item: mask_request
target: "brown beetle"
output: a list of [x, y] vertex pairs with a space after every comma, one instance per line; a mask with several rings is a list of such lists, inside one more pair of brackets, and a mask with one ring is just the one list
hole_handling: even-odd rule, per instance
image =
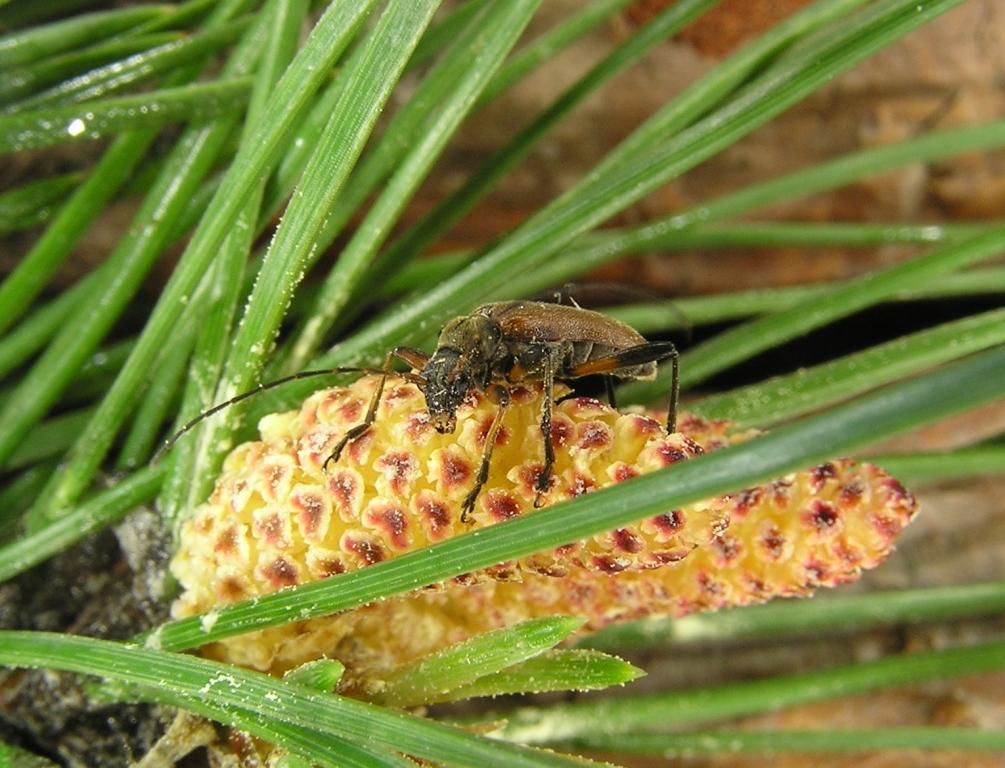
[[[356, 372], [378, 373], [381, 377], [363, 420], [341, 438], [324, 464], [337, 461], [348, 442], [363, 434], [373, 424], [387, 376], [401, 376], [416, 384], [422, 393], [435, 428], [442, 433], [454, 432], [457, 410], [470, 390], [478, 390], [499, 406], [486, 438], [484, 452], [474, 486], [463, 502], [462, 520], [467, 521], [488, 475], [495, 438], [510, 398], [510, 387], [526, 380], [542, 381], [544, 392], [541, 419], [545, 464], [535, 483], [537, 507], [549, 484], [555, 456], [550, 438], [554, 383], [595, 375], [603, 375], [609, 399], [614, 406], [612, 379], [646, 379], [655, 377], [657, 362], [668, 359], [672, 361], [672, 378], [667, 430], [674, 432], [679, 391], [678, 353], [671, 342], [649, 342], [631, 327], [600, 313], [578, 307], [524, 300], [493, 303], [476, 308], [471, 314], [451, 320], [441, 331], [433, 355], [408, 347], [397, 347], [388, 353], [382, 369], [342, 368], [303, 372], [265, 384], [213, 407], [188, 423], [165, 444], [165, 449], [198, 422], [226, 407], [259, 392], [296, 379], [329, 374]], [[419, 373], [394, 373], [391, 367], [396, 358], [406, 363]]]

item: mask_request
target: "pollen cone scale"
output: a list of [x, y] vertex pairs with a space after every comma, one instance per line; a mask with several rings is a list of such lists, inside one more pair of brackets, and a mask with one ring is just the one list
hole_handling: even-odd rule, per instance
[[[898, 482], [873, 465], [836, 460], [736, 494], [662, 512], [626, 527], [458, 578], [436, 587], [336, 616], [313, 619], [231, 638], [204, 648], [206, 655], [278, 674], [313, 658], [333, 657], [359, 669], [392, 667], [479, 633], [528, 618], [559, 613], [585, 617], [593, 630], [615, 621], [658, 614], [678, 615], [802, 594], [855, 579], [861, 569], [877, 566], [916, 510], [914, 499]], [[373, 425], [324, 470], [324, 462], [343, 434], [362, 419], [378, 379], [368, 376], [347, 387], [317, 391], [296, 411], [273, 414], [260, 421], [261, 440], [238, 446], [228, 457], [212, 495], [184, 524], [172, 570], [185, 590], [173, 607], [177, 618], [207, 612], [220, 605], [353, 570], [534, 510], [535, 482], [543, 465], [540, 387], [516, 389], [495, 443], [489, 474], [469, 523], [461, 522], [462, 502], [473, 485], [496, 406], [473, 392], [459, 410], [454, 434], [439, 434], [430, 422], [421, 393], [414, 385], [388, 381]], [[683, 417], [677, 433], [668, 435], [658, 421], [641, 413], [622, 413], [592, 398], [569, 398], [554, 407], [551, 437], [556, 462], [544, 505], [573, 497], [682, 461], [750, 435], [729, 435], [729, 424]]]

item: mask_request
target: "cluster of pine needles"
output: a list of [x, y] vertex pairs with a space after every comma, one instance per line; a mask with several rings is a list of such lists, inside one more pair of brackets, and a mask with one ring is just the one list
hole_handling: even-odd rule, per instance
[[[9, 581], [150, 504], [169, 533], [207, 496], [229, 447], [250, 435], [258, 416], [297, 404], [315, 384], [299, 382], [208, 419], [157, 464], [149, 461], [160, 440], [205, 408], [268, 380], [310, 367], [377, 366], [396, 344], [428, 348], [444, 321], [487, 301], [534, 295], [615, 260], [646, 252], [798, 244], [811, 247], [918, 244], [912, 258], [842, 282], [626, 305], [616, 315], [648, 335], [680, 324], [735, 323], [682, 353], [681, 382], [686, 394], [719, 372], [836, 321], [886, 302], [1001, 292], [1003, 269], [979, 264], [1005, 251], [1005, 227], [999, 221], [965, 226], [926, 222], [803, 224], [756, 221], [759, 209], [841, 186], [885, 170], [1005, 145], [1005, 121], [975, 124], [848, 155], [752, 185], [635, 227], [604, 226], [611, 218], [726, 149], [844, 72], [963, 2], [959, 0], [817, 0], [746, 43], [648, 117], [565, 192], [473, 253], [438, 253], [437, 243], [588, 97], [717, 3], [712, 0], [678, 0], [623, 40], [470, 172], [457, 189], [407, 229], [401, 215], [469, 118], [578, 39], [624, 10], [628, 0], [597, 0], [530, 35], [539, 0], [336, 0], [185, 0], [172, 5], [13, 0], [0, 6], [0, 153], [43, 168], [61, 145], [81, 142], [81, 158], [59, 173], [24, 179], [0, 194], [0, 231], [27, 244], [16, 266], [0, 283], [0, 532], [0, 576]], [[179, 707], [286, 749], [286, 765], [407, 766], [411, 755], [435, 765], [539, 767], [583, 764], [582, 759], [539, 748], [646, 754], [911, 749], [1005, 749], [1002, 731], [935, 727], [757, 732], [712, 727], [718, 721], [833, 697], [1005, 668], [1005, 642], [891, 656], [878, 661], [715, 687], [530, 707], [493, 713], [496, 735], [336, 695], [340, 665], [321, 661], [281, 680], [182, 653], [216, 639], [355, 607], [564, 543], [572, 529], [585, 536], [770, 479], [1005, 396], [1005, 309], [944, 323], [799, 371], [689, 402], [696, 414], [772, 430], [765, 436], [666, 472], [644, 487], [626, 483], [607, 504], [583, 497], [480, 533], [475, 547], [463, 536], [364, 570], [151, 628], [131, 643], [17, 629], [0, 631], [0, 666], [66, 671], [104, 680], [94, 696]], [[597, 648], [622, 651], [698, 640], [722, 642], [988, 615], [1005, 606], [1005, 582], [865, 594], [615, 628], [592, 641]], [[631, 680], [635, 668], [599, 652], [552, 651], [579, 623], [555, 617], [476, 638], [423, 666], [421, 690], [456, 690], [475, 697], [531, 690], [597, 689]], [[881, 464], [907, 482], [1003, 471], [1005, 446], [994, 441], [944, 454], [888, 455]], [[134, 201], [132, 220], [100, 264], [57, 291], [53, 281], [85, 233], [112, 204]], [[666, 396], [667, 380], [625, 386], [620, 402], [643, 403]], [[60, 745], [0, 744], [0, 755], [24, 760], [31, 745], [60, 754]], [[153, 271], [166, 276], [155, 303], [145, 293]]]

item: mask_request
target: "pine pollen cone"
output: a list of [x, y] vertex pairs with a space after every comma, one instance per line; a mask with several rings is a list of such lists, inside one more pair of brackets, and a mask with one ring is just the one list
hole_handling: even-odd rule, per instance
[[[841, 458], [738, 493], [663, 512], [625, 527], [451, 580], [445, 584], [336, 616], [313, 619], [232, 638], [203, 649], [208, 656], [277, 673], [322, 655], [377, 668], [394, 666], [482, 632], [536, 616], [560, 614], [583, 616], [594, 630], [616, 621], [661, 614], [676, 615], [811, 593], [815, 588], [845, 583], [882, 561], [916, 510], [915, 500], [897, 481], [876, 467]], [[240, 445], [229, 455], [211, 497], [184, 523], [171, 569], [185, 590], [173, 607], [177, 618], [211, 611], [217, 606], [357, 569], [535, 510], [535, 482], [543, 466], [540, 386], [516, 388], [497, 436], [488, 476], [469, 522], [461, 522], [462, 503], [474, 483], [496, 406], [473, 391], [458, 411], [454, 434], [439, 434], [429, 419], [422, 394], [414, 385], [388, 380], [373, 425], [345, 448], [339, 460], [324, 469], [324, 462], [345, 432], [362, 420], [378, 379], [366, 376], [348, 387], [316, 391], [299, 410], [269, 415], [260, 421], [261, 440]], [[684, 416], [673, 435], [649, 415], [619, 412], [594, 398], [572, 397], [555, 405], [550, 436], [556, 459], [544, 505], [588, 493], [746, 438], [750, 434], [730, 435], [729, 424]]]

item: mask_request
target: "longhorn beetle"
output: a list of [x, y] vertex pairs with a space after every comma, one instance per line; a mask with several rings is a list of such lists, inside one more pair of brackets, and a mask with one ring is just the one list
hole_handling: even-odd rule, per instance
[[[396, 375], [416, 384], [424, 396], [433, 425], [441, 434], [454, 432], [457, 410], [470, 390], [477, 390], [498, 406], [486, 437], [481, 463], [474, 485], [463, 502], [462, 522], [467, 522], [488, 475], [495, 439], [510, 398], [510, 387], [526, 380], [540, 380], [544, 391], [540, 423], [543, 440], [545, 463], [535, 482], [535, 508], [548, 488], [555, 458], [550, 437], [554, 383], [595, 375], [603, 375], [610, 404], [614, 406], [613, 379], [650, 379], [656, 376], [656, 362], [669, 359], [673, 365], [667, 431], [675, 432], [679, 387], [678, 353], [671, 342], [649, 342], [630, 326], [600, 313], [572, 306], [523, 300], [492, 303], [477, 307], [471, 314], [450, 320], [442, 329], [433, 355], [408, 347], [396, 347], [387, 354], [382, 368], [338, 368], [303, 372], [269, 382], [207, 410], [181, 428], [160, 450], [168, 450], [178, 438], [207, 416], [260, 392], [296, 379], [350, 372], [375, 373], [381, 376], [363, 420], [345, 433], [324, 463], [324, 468], [337, 461], [346, 445], [366, 431], [374, 421], [386, 379]], [[413, 372], [397, 373], [391, 367], [396, 358], [411, 366]]]

